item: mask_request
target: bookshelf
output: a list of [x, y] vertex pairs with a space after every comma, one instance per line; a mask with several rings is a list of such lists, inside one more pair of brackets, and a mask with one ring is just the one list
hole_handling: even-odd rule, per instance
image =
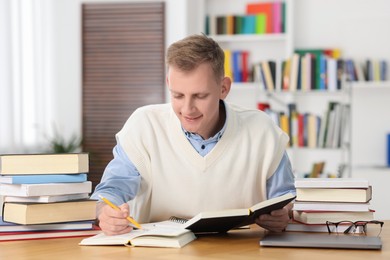
[[[257, 109], [259, 103], [269, 103], [274, 110], [288, 112], [288, 103], [296, 103], [299, 112], [311, 113], [322, 117], [328, 107], [329, 101], [335, 101], [345, 103], [349, 103], [349, 93], [346, 91], [319, 91], [315, 90], [305, 91], [266, 91], [264, 87], [258, 82], [234, 82], [227, 101], [250, 108]], [[244, 50], [249, 52], [249, 68], [258, 62], [271, 60], [276, 62], [275, 86], [281, 86], [282, 72], [282, 61], [290, 58], [294, 50], [293, 26], [294, 2], [290, 0], [281, 1], [285, 4], [285, 30], [281, 33], [251, 34], [219, 34], [214, 30], [209, 28], [207, 32], [214, 32], [208, 35], [218, 42], [223, 49], [236, 50]], [[322, 148], [290, 147], [287, 151], [291, 160], [295, 173], [299, 175], [310, 172], [313, 163], [323, 160], [327, 162], [324, 170], [330, 173], [336, 173], [340, 164], [349, 165], [350, 161], [349, 146], [345, 145], [340, 148]], [[253, 3], [253, 1], [247, 0], [238, 1], [232, 0], [204, 0], [201, 5], [203, 9], [200, 17], [208, 17], [208, 26], [215, 26], [216, 22], [211, 22], [212, 17], [238, 15], [242, 15], [246, 13], [246, 7], [248, 3]], [[262, 3], [271, 2], [276, 3], [280, 3], [280, 1], [256, 1]], [[203, 22], [202, 28], [206, 28], [206, 22]]]

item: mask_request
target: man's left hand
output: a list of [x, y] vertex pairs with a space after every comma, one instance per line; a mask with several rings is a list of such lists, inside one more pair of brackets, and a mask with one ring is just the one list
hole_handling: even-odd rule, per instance
[[264, 214], [259, 216], [256, 220], [256, 224], [270, 231], [277, 232], [282, 232], [286, 228], [291, 216], [291, 210], [294, 204], [290, 203], [281, 209], [272, 211], [270, 214]]

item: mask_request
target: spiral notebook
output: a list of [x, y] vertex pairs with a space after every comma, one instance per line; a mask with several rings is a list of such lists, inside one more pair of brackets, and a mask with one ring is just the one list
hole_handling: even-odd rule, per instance
[[260, 246], [279, 247], [293, 247], [316, 248], [332, 248], [355, 249], [377, 249], [377, 250], [382, 248], [382, 242], [380, 237], [366, 236], [341, 235], [333, 234], [303, 233], [296, 233], [285, 232], [281, 233], [270, 233], [265, 236], [260, 242]]

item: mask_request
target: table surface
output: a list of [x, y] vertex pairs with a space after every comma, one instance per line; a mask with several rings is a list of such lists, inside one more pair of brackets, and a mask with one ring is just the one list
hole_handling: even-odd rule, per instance
[[266, 259], [313, 259], [317, 260], [326, 259], [381, 259], [390, 259], [390, 221], [386, 221], [381, 236], [383, 245], [381, 250], [332, 249], [290, 248], [263, 247], [259, 246], [259, 241], [265, 234], [264, 230], [256, 226], [250, 228], [245, 230], [232, 231], [227, 234], [200, 236], [194, 241], [180, 249], [168, 248], [158, 248], [115, 246], [79, 246], [78, 243], [84, 238], [67, 238], [0, 242], [0, 259], [56, 259], [54, 260], [67, 259], [76, 260], [77, 256], [80, 260], [89, 259], [175, 259], [257, 259], [261, 258]]

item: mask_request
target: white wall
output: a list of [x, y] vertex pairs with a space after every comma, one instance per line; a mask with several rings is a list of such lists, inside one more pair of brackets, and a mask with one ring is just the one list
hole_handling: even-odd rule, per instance
[[[58, 125], [65, 137], [70, 136], [74, 133], [81, 134], [81, 122], [82, 78], [81, 13], [81, 7], [82, 3], [113, 2], [113, 3], [124, 2], [141, 2], [134, 0], [57, 0], [52, 2], [53, 31], [51, 36], [52, 40], [54, 53], [52, 58], [53, 70], [54, 104], [53, 111]], [[182, 38], [188, 34], [188, 25], [186, 21], [187, 7], [187, 1], [181, 0], [163, 0], [166, 4], [166, 46], [177, 40]], [[151, 2], [151, 0], [142, 0]]]
[[386, 58], [390, 61], [390, 35], [388, 27], [390, 23], [390, 1], [385, 0], [294, 0], [295, 7], [294, 20], [295, 33], [294, 38], [294, 45], [301, 48], [310, 47], [322, 47], [324, 48], [333, 46], [341, 48], [345, 57], [352, 57], [357, 59], [372, 58]]

